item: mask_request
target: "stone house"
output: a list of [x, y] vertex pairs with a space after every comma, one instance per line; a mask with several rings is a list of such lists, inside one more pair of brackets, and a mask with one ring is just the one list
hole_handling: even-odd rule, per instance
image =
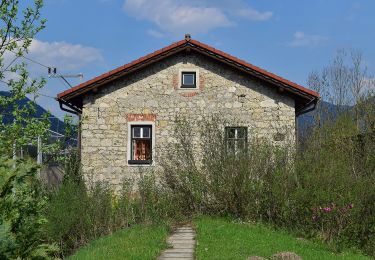
[[[157, 167], [163, 150], [169, 143], [174, 141], [172, 135], [176, 116], [181, 115], [194, 121], [200, 121], [211, 115], [218, 115], [234, 123], [223, 127], [231, 149], [239, 149], [248, 139], [260, 137], [265, 138], [276, 144], [295, 144], [296, 116], [312, 110], [319, 99], [319, 94], [237, 58], [192, 39], [187, 34], [184, 39], [58, 94], [57, 98], [63, 110], [77, 114], [81, 117], [81, 132], [80, 141], [82, 166], [85, 174], [92, 174], [94, 180], [105, 180], [116, 186], [125, 177], [134, 177], [139, 169], [145, 167]], [[192, 139], [198, 137], [192, 133]]]

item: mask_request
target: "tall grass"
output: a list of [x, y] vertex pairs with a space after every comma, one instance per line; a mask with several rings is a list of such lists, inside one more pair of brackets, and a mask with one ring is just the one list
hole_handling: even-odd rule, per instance
[[366, 254], [375, 255], [375, 164], [375, 149], [374, 134], [360, 134], [349, 117], [344, 116], [320, 129], [315, 129], [302, 147], [275, 146], [264, 140], [250, 139], [246, 149], [236, 154], [228, 152], [223, 128], [226, 123], [214, 118], [199, 123], [199, 144], [191, 138], [190, 134], [197, 126], [185, 119], [177, 119], [174, 136], [176, 141], [168, 149], [161, 163], [162, 170], [144, 172], [137, 183], [125, 179], [121, 193], [114, 194], [107, 183], [84, 184], [74, 160], [67, 160], [74, 165], [67, 168], [72, 170], [60, 188], [52, 192], [46, 214], [48, 221], [46, 232], [48, 237], [59, 244], [62, 256], [68, 255], [91, 240], [138, 223], [146, 223], [176, 221], [187, 219], [197, 215], [208, 215], [227, 216], [248, 221], [258, 221], [289, 230], [304, 236], [318, 238], [325, 241], [338, 251], [344, 248], [353, 247], [362, 249]]
[[[159, 223], [163, 224], [172, 219], [180, 219], [174, 212], [174, 204], [163, 190], [161, 186], [157, 185], [155, 175], [151, 172], [142, 174], [140, 180], [136, 183], [132, 180], [124, 178], [122, 189], [115, 193], [110, 185], [105, 182], [92, 182], [89, 180], [85, 184], [80, 168], [76, 167], [79, 162], [79, 158], [76, 154], [72, 154], [66, 162], [65, 175], [64, 181], [58, 188], [49, 190], [47, 193], [49, 198], [48, 203], [44, 210], [44, 214], [47, 220], [44, 226], [44, 235], [48, 240], [57, 244], [60, 249], [56, 256], [59, 257], [65, 257], [71, 255], [79, 248], [96, 239], [105, 235], [111, 234], [120, 229], [124, 229], [139, 223], [146, 224]], [[137, 188], [138, 192], [133, 191]]]
[[[171, 153], [163, 163], [163, 168], [161, 185], [174, 198], [175, 204], [183, 215], [205, 214], [230, 216], [247, 220], [267, 222], [278, 227], [283, 227], [306, 236], [321, 238], [338, 250], [344, 247], [357, 247], [374, 256], [375, 214], [375, 143], [373, 134], [361, 135], [348, 115], [343, 115], [335, 121], [319, 129], [315, 129], [303, 147], [296, 151], [290, 146], [276, 147], [265, 141], [251, 139], [246, 150], [235, 155], [226, 152], [226, 143], [223, 133], [223, 122], [215, 118], [202, 123], [200, 129], [201, 145], [198, 149], [188, 137], [193, 128], [187, 120], [177, 124], [176, 133], [177, 142], [169, 149]], [[197, 151], [202, 152], [197, 157]]]

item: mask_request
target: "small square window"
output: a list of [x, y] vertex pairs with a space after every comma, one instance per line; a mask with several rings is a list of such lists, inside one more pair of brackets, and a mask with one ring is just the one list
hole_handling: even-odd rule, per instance
[[196, 88], [196, 72], [182, 72], [182, 78], [181, 82], [182, 82], [181, 88]]

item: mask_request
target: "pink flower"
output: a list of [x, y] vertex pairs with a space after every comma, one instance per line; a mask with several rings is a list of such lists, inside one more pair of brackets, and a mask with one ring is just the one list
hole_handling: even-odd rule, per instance
[[323, 211], [327, 213], [332, 211], [332, 208], [328, 207], [324, 207], [326, 208], [323, 208]]

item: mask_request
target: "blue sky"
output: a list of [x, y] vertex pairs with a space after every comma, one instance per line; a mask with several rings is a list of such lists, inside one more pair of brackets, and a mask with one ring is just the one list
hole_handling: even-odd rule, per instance
[[[60, 74], [83, 73], [86, 80], [131, 61], [183, 38], [185, 33], [190, 33], [194, 39], [198, 40], [300, 84], [305, 85], [309, 72], [324, 67], [334, 55], [336, 50], [343, 48], [354, 48], [362, 51], [369, 73], [375, 75], [375, 20], [374, 16], [375, 0], [316, 0], [312, 1], [290, 0], [218, 0], [214, 1], [206, 0], [79, 0], [46, 0], [41, 14], [47, 19], [47, 28], [38, 34], [28, 56], [48, 66], [56, 66]], [[68, 88], [57, 79], [51, 78], [42, 93], [52, 96]], [[50, 98], [41, 97], [39, 103], [54, 114], [60, 116], [64, 113], [59, 110], [57, 102]], [[33, 76], [47, 76], [47, 70], [35, 64], [31, 64]], [[68, 79], [74, 85], [80, 82], [76, 79]]]

